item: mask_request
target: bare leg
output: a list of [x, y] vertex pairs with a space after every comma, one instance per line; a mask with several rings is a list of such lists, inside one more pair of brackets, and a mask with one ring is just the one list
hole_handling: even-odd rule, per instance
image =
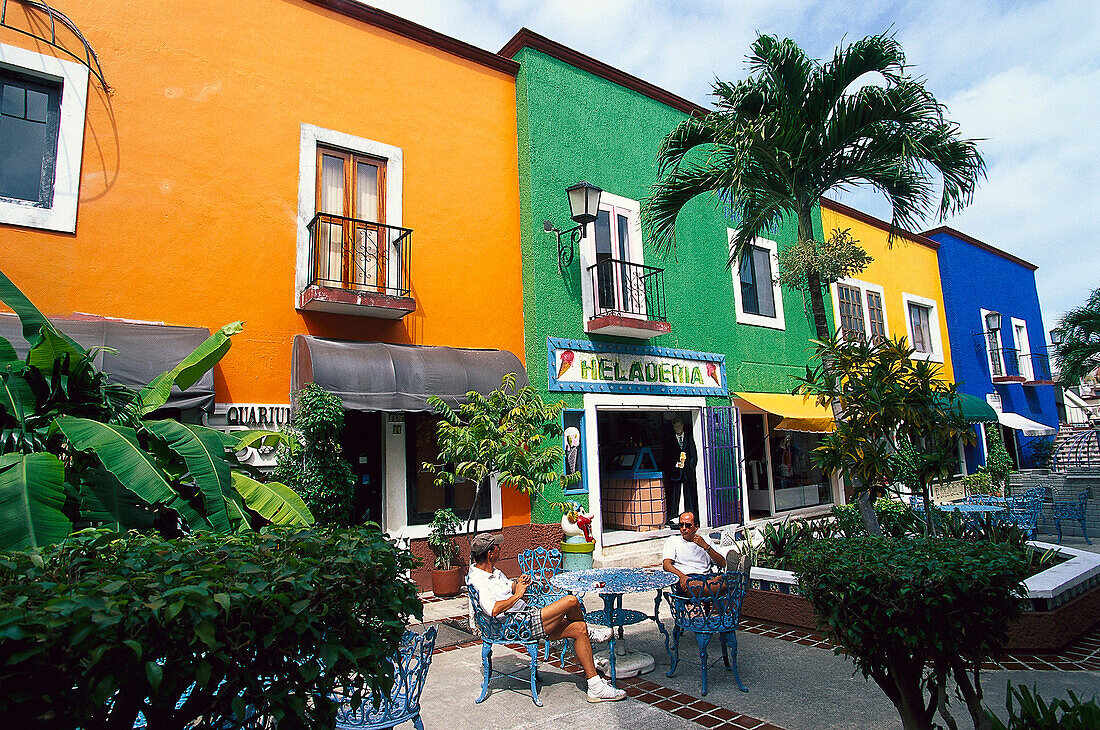
[[591, 678], [597, 675], [594, 663], [592, 647], [579, 601], [575, 596], [567, 596], [543, 608], [541, 614], [543, 625], [548, 637], [552, 640], [558, 640], [564, 638], [574, 640], [574, 650], [578, 661], [584, 670], [586, 678]]

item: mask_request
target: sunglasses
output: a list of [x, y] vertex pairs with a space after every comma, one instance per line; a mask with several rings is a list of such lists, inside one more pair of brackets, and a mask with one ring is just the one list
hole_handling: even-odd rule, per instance
[[696, 526], [692, 523], [687, 523], [681, 522], [677, 524], [677, 528], [681, 529], [692, 528]]

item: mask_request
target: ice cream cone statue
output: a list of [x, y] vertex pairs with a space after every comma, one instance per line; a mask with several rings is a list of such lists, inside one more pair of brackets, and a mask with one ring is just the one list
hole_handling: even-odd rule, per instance
[[566, 350], [561, 353], [559, 369], [557, 375], [559, 379], [568, 371], [574, 362], [575, 354], [572, 350]]
[[721, 386], [721, 382], [717, 374], [717, 364], [709, 361], [706, 365], [707, 373], [710, 378], [714, 380], [715, 383]]
[[583, 512], [580, 504], [575, 501], [567, 502], [569, 509], [564, 512], [561, 522], [561, 526], [566, 539], [572, 536], [583, 536], [586, 542], [593, 542], [590, 532], [590, 527], [592, 520], [592, 514]]

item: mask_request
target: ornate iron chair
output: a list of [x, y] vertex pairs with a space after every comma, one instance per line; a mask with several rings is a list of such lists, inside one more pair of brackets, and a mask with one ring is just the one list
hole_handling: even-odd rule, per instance
[[1039, 519], [1042, 511], [1042, 489], [1029, 491], [1021, 497], [1009, 498], [1006, 513], [1002, 519], [1006, 523], [1011, 524], [1026, 532], [1029, 539], [1033, 539], [1037, 532]]
[[[567, 591], [557, 588], [551, 584], [550, 579], [562, 571], [562, 553], [558, 550], [540, 547], [519, 552], [518, 559], [521, 572], [532, 577], [532, 584], [528, 587], [525, 599], [529, 606], [542, 608], [568, 595]], [[564, 667], [566, 654], [572, 640], [562, 639], [561, 644], [560, 662]], [[543, 661], [549, 661], [551, 642], [544, 639], [543, 644], [544, 650]], [[583, 601], [580, 608], [584, 612]], [[577, 598], [583, 598], [582, 594]]]
[[[737, 686], [743, 691], [748, 691], [739, 677], [736, 658], [737, 652], [736, 630], [739, 620], [742, 602], [750, 580], [746, 572], [727, 572], [719, 574], [690, 575], [683, 589], [668, 591], [665, 596], [675, 621], [670, 648], [666, 637], [666, 647], [670, 660], [670, 668], [666, 676], [673, 677], [679, 661], [679, 641], [682, 634], [689, 631], [694, 633], [699, 647], [703, 696], [707, 695], [709, 662], [707, 647], [712, 637], [717, 634], [721, 641], [723, 659], [727, 669], [732, 669]], [[718, 586], [718, 593], [708, 594], [708, 587]]]
[[1077, 501], [1062, 501], [1054, 502], [1053, 509], [1054, 520], [1058, 536], [1058, 542], [1062, 543], [1061, 519], [1075, 520], [1080, 523], [1084, 538], [1087, 544], [1092, 544], [1088, 537], [1085, 518], [1089, 493], [1087, 490], [1080, 493]]
[[[432, 658], [437, 630], [433, 626], [422, 634], [407, 630], [402, 637], [398, 650], [392, 658], [394, 669], [394, 684], [388, 697], [382, 699], [377, 708], [373, 706], [371, 695], [360, 687], [346, 686], [338, 690], [330, 697], [340, 704], [335, 725], [337, 730], [379, 730], [383, 728], [391, 728], [410, 719], [417, 730], [424, 730], [420, 715], [420, 698]], [[362, 701], [357, 709], [350, 700], [357, 694]]]
[[[532, 699], [537, 706], [544, 705], [537, 694], [537, 670], [539, 639], [534, 637], [529, 617], [526, 613], [505, 613], [495, 617], [489, 616], [482, 608], [478, 592], [475, 587], [467, 583], [468, 592], [475, 624], [482, 640], [482, 657], [483, 681], [481, 695], [474, 701], [479, 704], [486, 699], [489, 692], [488, 685], [493, 673], [491, 653], [493, 644], [523, 644], [530, 655], [530, 684]], [[517, 676], [506, 673], [498, 672], [499, 676]]]

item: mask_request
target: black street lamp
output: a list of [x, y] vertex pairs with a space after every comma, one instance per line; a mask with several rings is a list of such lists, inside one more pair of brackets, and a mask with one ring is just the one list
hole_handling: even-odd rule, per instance
[[985, 314], [985, 322], [987, 327], [987, 331], [992, 332], [997, 332], [1001, 329], [1002, 319], [1001, 314], [995, 311], [990, 311]]
[[[557, 228], [548, 220], [544, 221], [544, 231], [556, 234], [558, 246], [558, 265], [559, 273], [573, 262], [575, 245], [585, 236], [585, 226], [595, 221], [598, 215], [600, 197], [602, 193], [601, 189], [585, 181], [581, 181], [565, 189], [566, 190], [571, 212], [571, 218], [578, 226], [564, 231]], [[568, 234], [568, 239], [562, 240]]]

